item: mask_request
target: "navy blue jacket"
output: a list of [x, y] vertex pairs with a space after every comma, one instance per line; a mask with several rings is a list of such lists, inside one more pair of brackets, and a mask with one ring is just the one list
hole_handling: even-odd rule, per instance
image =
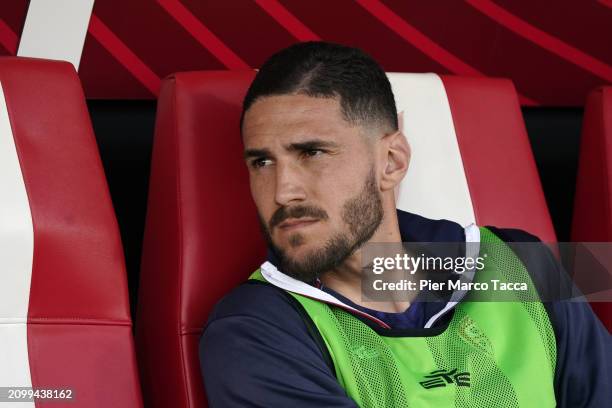
[[[200, 342], [200, 359], [207, 395], [211, 408], [236, 407], [287, 407], [296, 408], [319, 407], [340, 408], [357, 406], [336, 380], [332, 363], [318, 335], [307, 322], [308, 318], [292, 298], [279, 288], [264, 284], [245, 283], [235, 289], [218, 303], [210, 317]], [[558, 407], [612, 407], [612, 338], [586, 302], [555, 301], [545, 303], [555, 333], [557, 345], [557, 363], [554, 383]], [[412, 214], [398, 211], [402, 240], [417, 242], [461, 242], [465, 240], [462, 226], [443, 220], [431, 220]], [[517, 253], [529, 271], [538, 290], [559, 285], [545, 285], [546, 276], [564, 276], [552, 254], [546, 250], [527, 254]], [[523, 231], [491, 228], [498, 236], [508, 242], [538, 242], [537, 238]], [[440, 309], [434, 306], [420, 309], [425, 315], [417, 320], [422, 322]], [[450, 317], [436, 321], [434, 328], [447, 324]], [[415, 328], [411, 333], [419, 333], [429, 329]], [[572, 285], [569, 281], [561, 284]]]

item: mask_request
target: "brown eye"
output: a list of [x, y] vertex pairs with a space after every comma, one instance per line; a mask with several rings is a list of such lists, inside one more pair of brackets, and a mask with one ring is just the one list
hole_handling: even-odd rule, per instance
[[260, 159], [256, 159], [251, 162], [251, 166], [254, 168], [261, 168], [266, 166], [270, 164], [272, 160], [264, 158], [258, 158]]
[[311, 150], [306, 150], [304, 153], [306, 156], [311, 157], [317, 156], [323, 153], [323, 151], [319, 149], [309, 149]]

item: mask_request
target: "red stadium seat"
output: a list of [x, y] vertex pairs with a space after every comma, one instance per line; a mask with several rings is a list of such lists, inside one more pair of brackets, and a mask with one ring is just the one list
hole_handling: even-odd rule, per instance
[[[579, 161], [574, 206], [573, 220], [571, 237], [573, 242], [612, 242], [612, 87], [600, 87], [589, 94], [585, 108], [580, 145]], [[612, 331], [612, 302], [593, 302], [591, 306], [611, 333]]]
[[[80, 82], [72, 65], [65, 62], [9, 57], [1, 57], [0, 63], [0, 198], [2, 202], [0, 214], [0, 258], [3, 265], [0, 271], [0, 386], [71, 389], [73, 400], [47, 404], [59, 407], [141, 407], [142, 403], [133, 341], [123, 254], [118, 228]], [[33, 401], [19, 406], [35, 407]]]
[[[198, 357], [198, 342], [211, 307], [229, 290], [248, 277], [265, 257], [265, 245], [260, 233], [254, 205], [250, 196], [247, 169], [243, 162], [239, 122], [242, 99], [255, 72], [182, 72], [164, 80], [159, 100], [153, 153], [136, 329], [140, 366], [146, 405], [153, 407], [202, 407], [206, 404]], [[552, 243], [556, 240], [523, 122], [515, 89], [508, 80], [477, 78], [441, 77], [431, 74], [390, 74], [399, 110], [404, 112], [404, 130], [412, 146], [412, 159], [408, 177], [399, 190], [398, 207], [433, 218], [449, 218], [464, 224], [472, 222], [525, 229]]]
[[198, 356], [198, 342], [209, 311], [220, 297], [248, 276], [249, 272], [258, 266], [265, 254], [265, 246], [260, 234], [254, 206], [250, 197], [247, 171], [243, 163], [239, 124], [241, 101], [253, 76], [251, 71], [236, 73], [225, 72], [189, 73], [178, 74], [164, 81], [158, 103], [139, 293], [136, 333], [145, 403], [151, 407], [206, 407]]

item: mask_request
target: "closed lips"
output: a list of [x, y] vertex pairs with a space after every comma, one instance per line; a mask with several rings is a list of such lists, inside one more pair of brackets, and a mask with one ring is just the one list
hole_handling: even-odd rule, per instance
[[292, 228], [304, 226], [312, 224], [318, 221], [317, 219], [305, 218], [300, 218], [298, 219], [289, 219], [282, 222], [279, 226], [279, 228], [284, 229], [290, 229]]

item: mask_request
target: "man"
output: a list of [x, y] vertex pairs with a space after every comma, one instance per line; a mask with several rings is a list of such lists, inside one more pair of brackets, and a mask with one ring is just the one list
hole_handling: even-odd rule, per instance
[[[249, 170], [251, 190], [270, 249], [269, 259], [249, 280], [226, 296], [212, 312], [200, 344], [200, 356], [208, 399], [212, 407], [310, 407], [529, 406], [603, 407], [611, 402], [611, 338], [586, 303], [552, 302], [468, 302], [451, 292], [445, 302], [424, 302], [415, 297], [375, 300], [361, 294], [363, 248], [369, 243], [434, 242], [477, 242], [501, 244], [505, 241], [537, 241], [534, 237], [522, 231], [463, 227], [450, 221], [429, 219], [396, 210], [394, 191], [408, 170], [411, 150], [399, 128], [393, 94], [384, 72], [371, 58], [359, 50], [327, 43], [299, 43], [274, 55], [262, 66], [245, 97], [241, 124], [246, 164]], [[537, 285], [544, 271], [555, 275], [559, 268], [549, 252], [516, 255], [510, 251], [498, 256], [513, 265], [512, 274], [528, 270]]]

